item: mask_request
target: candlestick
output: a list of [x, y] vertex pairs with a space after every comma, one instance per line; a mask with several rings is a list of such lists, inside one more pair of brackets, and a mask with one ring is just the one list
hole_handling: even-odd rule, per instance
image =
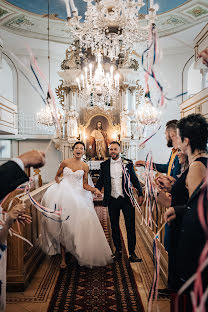
[[111, 77], [113, 80], [113, 75], [114, 67], [112, 65], [110, 68]]
[[81, 78], [82, 82], [82, 86], [84, 89], [84, 75], [82, 73]]
[[92, 64], [90, 62], [89, 66], [90, 74], [90, 80], [92, 80]]
[[73, 0], [69, 0], [71, 7], [73, 13], [78, 13], [77, 9], [74, 4], [74, 1]]
[[80, 83], [80, 82], [79, 78], [76, 78], [76, 79], [78, 86], [79, 90], [81, 90]]
[[85, 74], [85, 78], [87, 82], [87, 70], [88, 72], [87, 67], [84, 68]]

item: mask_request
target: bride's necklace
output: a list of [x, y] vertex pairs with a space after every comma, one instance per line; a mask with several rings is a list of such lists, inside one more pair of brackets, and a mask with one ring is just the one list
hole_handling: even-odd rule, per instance
[[199, 152], [195, 155], [194, 155], [189, 163], [189, 167], [197, 158], [197, 156], [202, 154], [207, 153], [205, 151], [201, 151]]

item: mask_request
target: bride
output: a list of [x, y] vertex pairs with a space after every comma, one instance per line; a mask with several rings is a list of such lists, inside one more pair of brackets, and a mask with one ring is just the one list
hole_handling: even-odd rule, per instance
[[[73, 158], [64, 160], [61, 164], [57, 172], [55, 179], [56, 183], [49, 187], [43, 198], [43, 205], [52, 210], [56, 207], [56, 209], [61, 211], [60, 217], [55, 221], [49, 217], [42, 217], [42, 246], [44, 251], [50, 255], [61, 253], [61, 261], [60, 268], [66, 268], [65, 251], [71, 252], [78, 261], [79, 265], [88, 267], [99, 266], [104, 266], [112, 262], [112, 253], [94, 208], [92, 196], [91, 192], [98, 196], [102, 196], [100, 192], [97, 188], [93, 187], [88, 184], [88, 175], [89, 169], [88, 165], [81, 160], [85, 150], [85, 146], [83, 142], [76, 142], [73, 147]], [[63, 172], [63, 178], [60, 182], [59, 177]]]

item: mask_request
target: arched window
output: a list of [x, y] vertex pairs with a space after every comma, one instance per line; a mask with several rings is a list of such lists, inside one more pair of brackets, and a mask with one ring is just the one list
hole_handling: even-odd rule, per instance
[[201, 91], [202, 89], [202, 76], [199, 69], [195, 69], [194, 66], [194, 61], [189, 68], [188, 70], [187, 77], [187, 86], [188, 98]]
[[8, 100], [15, 104], [17, 104], [17, 74], [16, 69], [12, 61], [3, 53], [2, 62], [0, 70], [0, 96], [2, 96]]

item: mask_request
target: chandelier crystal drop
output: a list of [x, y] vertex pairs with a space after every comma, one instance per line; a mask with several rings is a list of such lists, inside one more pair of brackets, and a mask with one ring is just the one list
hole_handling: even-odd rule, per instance
[[110, 66], [110, 71], [105, 71], [103, 67], [102, 61], [102, 57], [101, 53], [98, 53], [97, 58], [97, 67], [91, 63], [87, 66], [84, 67], [83, 72], [80, 77], [76, 78], [77, 84], [79, 89], [79, 93], [82, 100], [87, 104], [102, 106], [105, 105], [110, 106], [111, 100], [115, 100], [119, 93], [119, 80], [120, 76], [115, 70], [113, 65]]
[[137, 116], [138, 122], [144, 126], [148, 125], [152, 125], [157, 123], [160, 121], [161, 113], [161, 112], [156, 109], [151, 103], [149, 98], [147, 97], [145, 97], [145, 103], [140, 108], [140, 105], [137, 112]]
[[[87, 49], [91, 48], [91, 53], [96, 55], [100, 51], [102, 51], [103, 55], [109, 57], [111, 61], [118, 59], [120, 54], [125, 54], [126, 50], [131, 52], [135, 47], [135, 44], [147, 41], [148, 37], [148, 32], [156, 17], [156, 11], [153, 5], [153, 0], [150, 1], [150, 6], [149, 13], [145, 15], [143, 14], [139, 14], [139, 11], [144, 4], [143, 0], [99, 0], [95, 1], [91, 0], [84, 0], [87, 4], [87, 9], [85, 13], [85, 18], [84, 22], [81, 22], [81, 17], [79, 16], [72, 0], [70, 0], [72, 11], [72, 17], [68, 5], [67, 0], [65, 0], [66, 4], [69, 28], [75, 40], [79, 40], [81, 48]], [[149, 22], [141, 24], [142, 20], [141, 18], [145, 19]]]

